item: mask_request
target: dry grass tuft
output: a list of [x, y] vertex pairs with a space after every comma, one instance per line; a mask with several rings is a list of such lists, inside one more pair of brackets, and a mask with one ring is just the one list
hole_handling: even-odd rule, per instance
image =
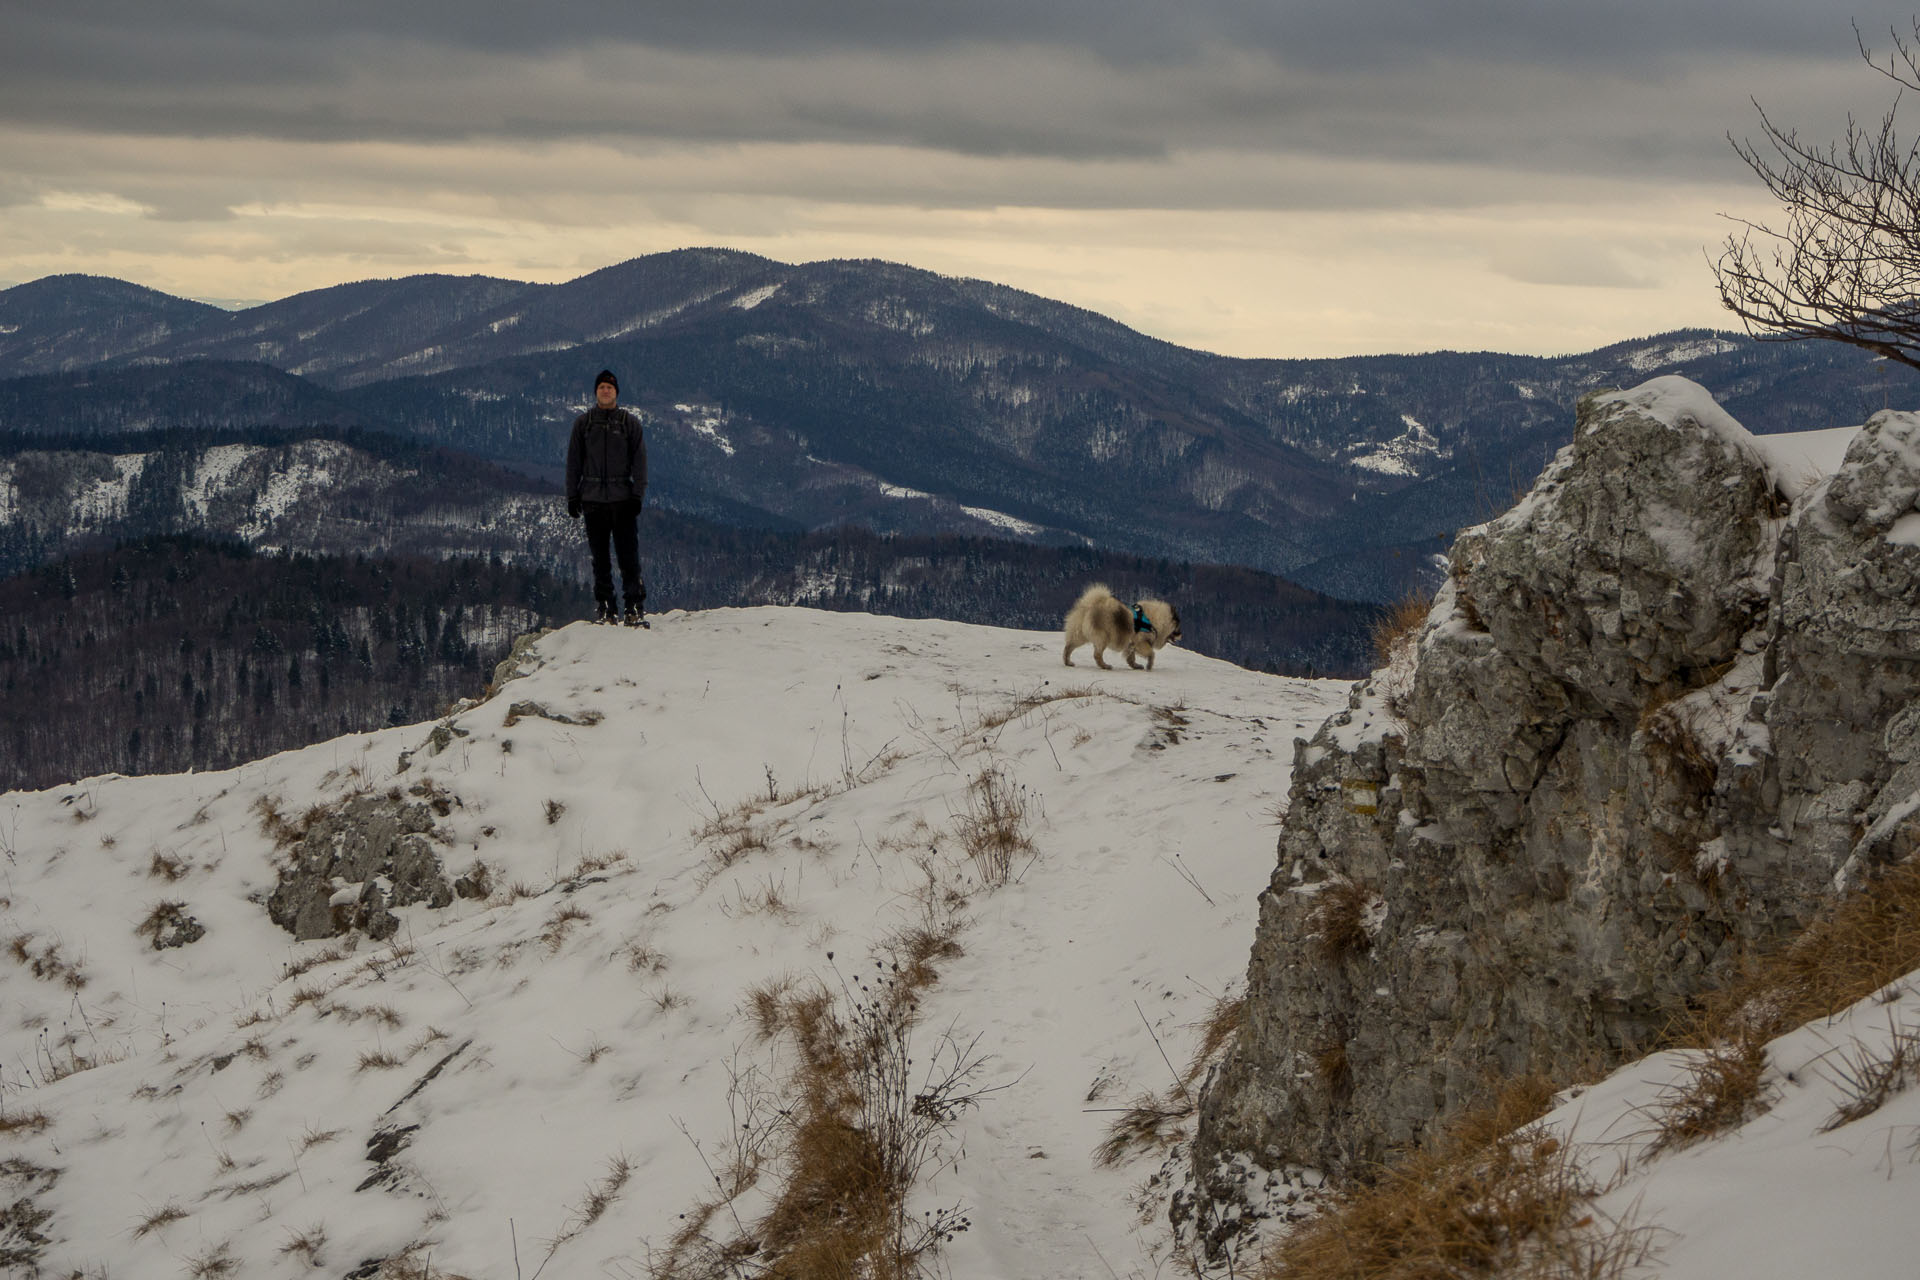
[[276, 849], [298, 844], [304, 837], [305, 829], [286, 818], [280, 807], [281, 798], [275, 795], [264, 794], [257, 798], [251, 807], [257, 818], [261, 833], [270, 839]]
[[1763, 1108], [1763, 1082], [1767, 1058], [1764, 1038], [1747, 1033], [1700, 1052], [1685, 1081], [1664, 1092], [1649, 1112], [1656, 1128], [1648, 1154], [1679, 1148], [1737, 1127]]
[[1602, 1190], [1585, 1176], [1556, 1137], [1525, 1127], [1551, 1104], [1552, 1087], [1544, 1078], [1530, 1077], [1505, 1090], [1491, 1107], [1462, 1116], [1429, 1148], [1378, 1174], [1372, 1182], [1337, 1194], [1326, 1213], [1302, 1226], [1268, 1257], [1259, 1275], [1290, 1280], [1426, 1280], [1523, 1275], [1541, 1280], [1613, 1280], [1646, 1260], [1653, 1253], [1651, 1230], [1622, 1221], [1601, 1221], [1587, 1203]]
[[1364, 953], [1369, 947], [1368, 915], [1377, 894], [1367, 882], [1341, 879], [1329, 882], [1319, 893], [1312, 920], [1316, 949], [1321, 957], [1332, 964]]
[[546, 922], [539, 936], [540, 940], [551, 955], [559, 951], [576, 925], [590, 923], [592, 919], [591, 915], [579, 907], [569, 903], [559, 908]]
[[1183, 1136], [1184, 1122], [1194, 1115], [1196, 1108], [1189, 1095], [1180, 1092], [1169, 1098], [1150, 1092], [1137, 1096], [1107, 1128], [1106, 1136], [1094, 1151], [1095, 1162], [1102, 1167], [1115, 1167], [1140, 1151], [1160, 1149], [1169, 1146]]
[[352, 954], [352, 948], [341, 944], [332, 944], [285, 963], [283, 967], [282, 980], [292, 979], [303, 975], [310, 970], [322, 965], [337, 962]]
[[955, 816], [956, 835], [984, 885], [990, 888], [1002, 887], [1014, 878], [1016, 863], [1023, 868], [1038, 855], [1028, 832], [1028, 795], [1025, 787], [1017, 783], [999, 766], [991, 766], [975, 776], [968, 788], [965, 810]]
[[1105, 1167], [1116, 1166], [1141, 1151], [1164, 1149], [1185, 1136], [1185, 1123], [1197, 1110], [1196, 1086], [1214, 1060], [1230, 1045], [1246, 1022], [1247, 1003], [1244, 994], [1218, 997], [1198, 1026], [1200, 1039], [1186, 1069], [1177, 1076], [1175, 1085], [1165, 1096], [1151, 1091], [1137, 1096], [1109, 1125], [1104, 1140], [1094, 1149], [1095, 1162]]
[[787, 1028], [787, 1005], [797, 981], [790, 975], [781, 975], [750, 987], [743, 1003], [743, 1009], [761, 1041], [772, 1040]]
[[289, 1239], [279, 1250], [281, 1256], [300, 1255], [309, 1267], [318, 1267], [324, 1264], [322, 1257], [327, 1241], [327, 1233], [323, 1224], [316, 1224], [299, 1233], [287, 1228]]
[[58, 940], [49, 940], [36, 951], [33, 946], [37, 935], [29, 931], [13, 935], [8, 944], [8, 952], [18, 964], [29, 969], [35, 978], [45, 981], [56, 982], [75, 992], [84, 989], [90, 979], [84, 972], [77, 961], [69, 961], [63, 954]]
[[136, 1240], [156, 1232], [175, 1222], [183, 1220], [190, 1215], [176, 1203], [170, 1201], [158, 1210], [151, 1212], [134, 1227], [132, 1234]]
[[1889, 1024], [1889, 1042], [1883, 1049], [1871, 1050], [1857, 1041], [1851, 1049], [1842, 1051], [1837, 1064], [1827, 1069], [1846, 1093], [1846, 1100], [1823, 1127], [1823, 1131], [1830, 1131], [1873, 1114], [1899, 1093], [1920, 1083], [1920, 1029]]
[[1384, 610], [1372, 625], [1370, 632], [1375, 668], [1387, 667], [1393, 664], [1402, 646], [1416, 638], [1430, 611], [1433, 601], [1426, 595], [1410, 594]]
[[233, 1274], [239, 1270], [239, 1260], [233, 1257], [228, 1242], [209, 1247], [186, 1261], [186, 1274], [193, 1280], [215, 1280]]
[[645, 972], [656, 974], [663, 972], [667, 967], [666, 956], [643, 939], [631, 938], [624, 943], [618, 954], [625, 957], [629, 972]]
[[370, 1051], [362, 1051], [358, 1056], [357, 1072], [364, 1072], [370, 1070], [388, 1070], [404, 1065], [404, 1060], [382, 1049]]
[[178, 857], [156, 850], [151, 855], [147, 873], [150, 878], [159, 878], [171, 883], [184, 878], [190, 871], [188, 864]]
[[303, 1132], [300, 1141], [300, 1150], [303, 1154], [314, 1147], [336, 1140], [345, 1132], [338, 1129], [321, 1131], [310, 1127]]
[[37, 1109], [29, 1111], [15, 1111], [9, 1114], [0, 1113], [0, 1137], [25, 1136], [37, 1135], [51, 1126], [54, 1121], [43, 1111]]
[[982, 714], [978, 721], [963, 731], [963, 736], [970, 737], [992, 732], [1020, 719], [1038, 709], [1054, 702], [1103, 696], [1102, 691], [1091, 686], [1078, 686], [1052, 690], [1043, 686], [1012, 699], [1004, 706], [993, 711]]

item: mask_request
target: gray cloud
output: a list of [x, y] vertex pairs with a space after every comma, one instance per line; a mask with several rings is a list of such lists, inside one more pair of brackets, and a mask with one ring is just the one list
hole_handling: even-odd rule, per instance
[[[650, 3], [574, 0], [536, 6], [424, 2], [315, 5], [109, 2], [11, 13], [0, 57], [0, 120], [24, 126], [194, 137], [263, 137], [294, 141], [600, 140], [891, 144], [971, 156], [1150, 157], [1198, 147], [1583, 171], [1645, 166], [1682, 173], [1725, 151], [1721, 133], [1747, 121], [1746, 92], [1767, 93], [1780, 73], [1831, 82], [1809, 101], [1832, 103], [1872, 91], [1845, 20], [1797, 0], [1748, 0], [1734, 17], [1708, 0], [1610, 0], [1547, 7], [1536, 0], [1191, 0], [998, 0]], [[1859, 20], [1872, 33], [1906, 17], [1893, 0], [1871, 0]]]

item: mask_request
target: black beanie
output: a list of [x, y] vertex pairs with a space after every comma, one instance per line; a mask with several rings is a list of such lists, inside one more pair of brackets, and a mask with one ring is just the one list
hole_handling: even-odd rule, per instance
[[604, 369], [596, 376], [594, 384], [597, 390], [598, 385], [605, 383], [613, 385], [617, 393], [619, 386], [617, 379], [611, 370]]

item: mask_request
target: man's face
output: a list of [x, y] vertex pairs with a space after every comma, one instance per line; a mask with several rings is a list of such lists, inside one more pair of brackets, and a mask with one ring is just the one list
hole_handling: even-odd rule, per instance
[[613, 408], [617, 400], [617, 390], [613, 383], [601, 382], [595, 386], [595, 396], [596, 402], [600, 408], [607, 409]]

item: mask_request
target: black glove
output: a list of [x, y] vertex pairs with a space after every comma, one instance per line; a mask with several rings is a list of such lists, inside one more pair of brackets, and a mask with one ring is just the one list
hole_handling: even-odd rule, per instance
[[571, 497], [566, 501], [567, 513], [570, 518], [577, 519], [582, 516], [583, 509], [581, 498]]

